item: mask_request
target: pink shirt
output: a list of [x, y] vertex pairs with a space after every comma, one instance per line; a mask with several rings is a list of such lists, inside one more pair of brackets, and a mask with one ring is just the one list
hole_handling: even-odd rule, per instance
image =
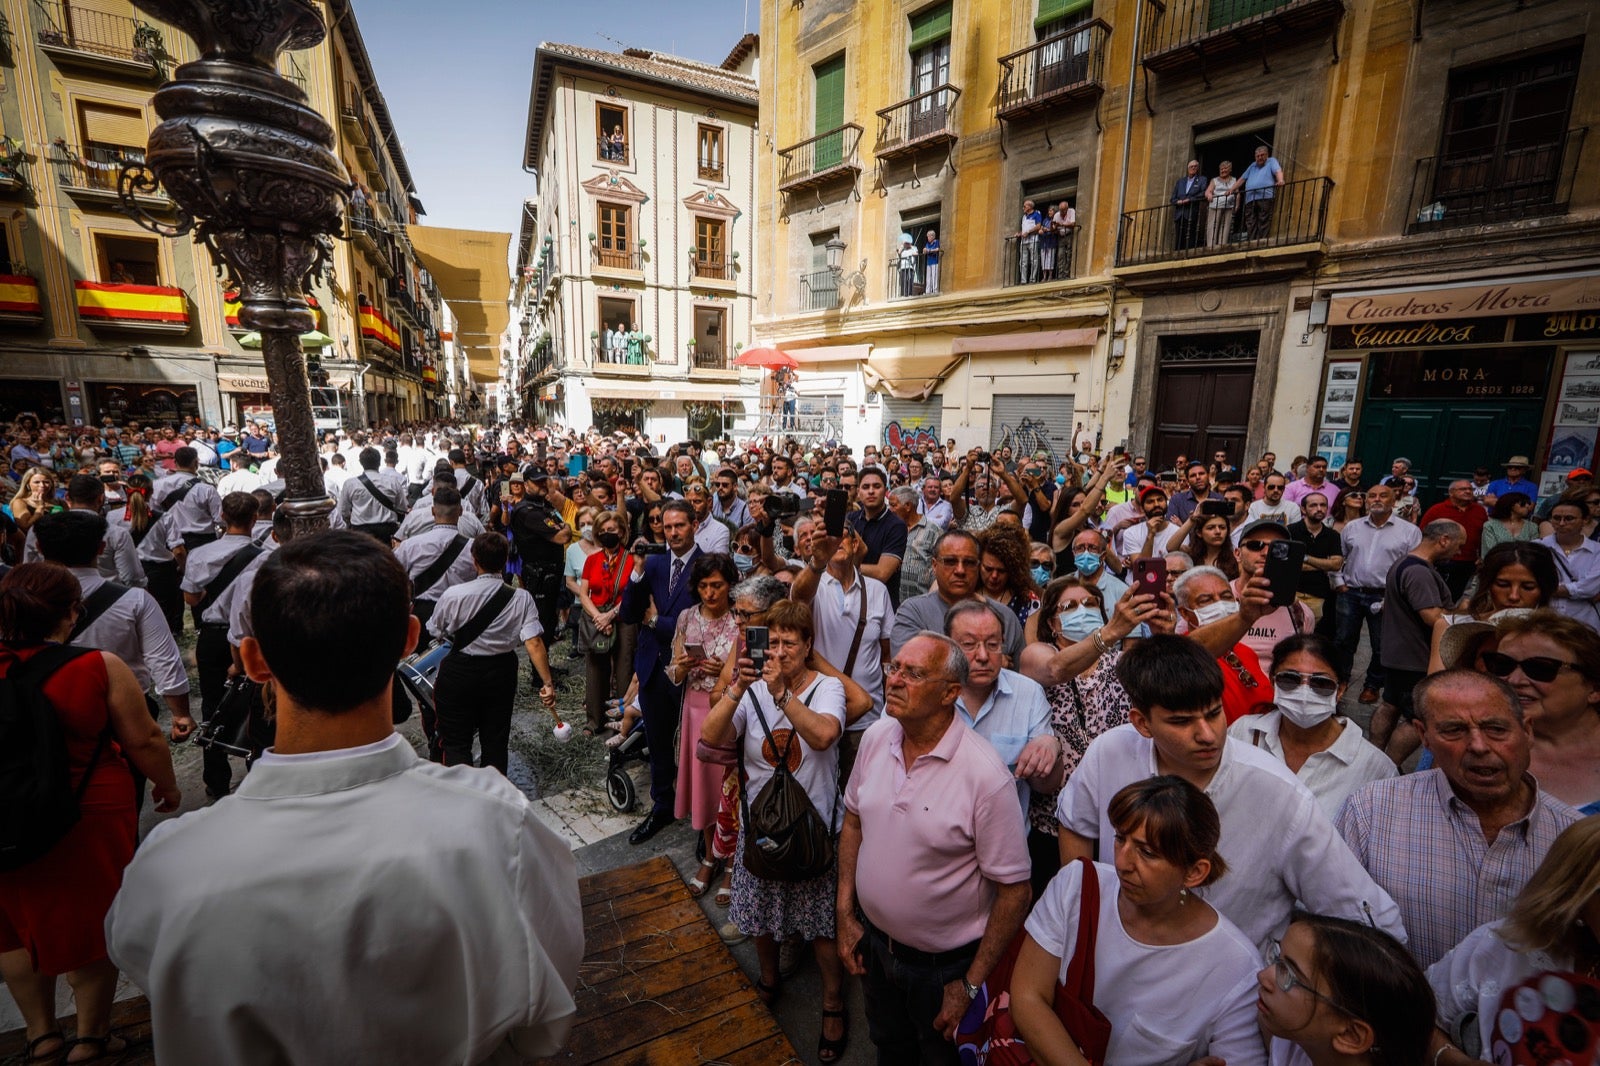
[[1285, 487], [1284, 498], [1299, 505], [1306, 496], [1314, 492], [1325, 494], [1331, 507], [1338, 495], [1338, 490], [1330, 479], [1325, 478], [1322, 484], [1314, 486], [1304, 479], [1295, 480]]
[[869, 920], [888, 937], [924, 952], [948, 951], [979, 939], [984, 934], [998, 885], [1025, 882], [1031, 874], [1023, 821], [1018, 818], [1015, 782], [991, 744], [954, 718], [936, 747], [905, 769], [902, 726], [887, 716], [866, 730], [845, 795], [845, 807], [861, 819], [863, 844], [856, 872], [857, 899]]

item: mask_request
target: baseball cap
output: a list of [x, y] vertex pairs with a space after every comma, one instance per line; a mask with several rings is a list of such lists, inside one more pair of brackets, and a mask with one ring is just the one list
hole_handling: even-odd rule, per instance
[[1287, 540], [1290, 535], [1285, 525], [1273, 519], [1263, 518], [1250, 523], [1241, 530], [1239, 537], [1241, 542], [1257, 532], [1264, 530], [1274, 530], [1280, 533]]
[[1582, 478], [1593, 478], [1593, 474], [1588, 470], [1583, 468], [1579, 468], [1573, 470], [1567, 474], [1566, 479], [1568, 482]]

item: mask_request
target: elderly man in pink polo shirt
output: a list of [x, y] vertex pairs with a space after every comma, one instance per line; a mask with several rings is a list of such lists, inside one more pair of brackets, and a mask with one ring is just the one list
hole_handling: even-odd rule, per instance
[[[845, 796], [846, 815], [839, 848], [837, 944], [846, 969], [863, 977], [870, 1034], [881, 1065], [958, 1064], [953, 1035], [970, 1001], [1024, 921], [1030, 903], [1030, 863], [1012, 775], [991, 744], [956, 718], [956, 703], [967, 677], [967, 660], [959, 645], [942, 635], [923, 631], [904, 644], [886, 671], [886, 716], [866, 731]], [[871, 861], [857, 863], [865, 846]]]

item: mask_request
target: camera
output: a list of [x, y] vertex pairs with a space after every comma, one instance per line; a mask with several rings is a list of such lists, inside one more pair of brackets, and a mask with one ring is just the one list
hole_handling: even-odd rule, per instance
[[992, 457], [991, 453], [985, 452], [979, 452], [976, 457], [975, 462], [980, 465], [986, 467], [992, 462]]
[[799, 514], [801, 503], [800, 498], [791, 493], [782, 491], [772, 493], [766, 497], [764, 505], [766, 513], [771, 517], [778, 518], [793, 518]]
[[645, 556], [656, 555], [664, 555], [668, 553], [669, 547], [664, 543], [645, 542], [636, 549], [637, 553]]

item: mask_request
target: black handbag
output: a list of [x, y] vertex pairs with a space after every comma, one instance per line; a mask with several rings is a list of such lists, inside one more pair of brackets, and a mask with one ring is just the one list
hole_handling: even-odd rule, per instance
[[[836, 859], [836, 843], [831, 827], [838, 800], [837, 780], [833, 808], [825, 823], [802, 785], [789, 769], [789, 757], [799, 733], [792, 729], [781, 753], [752, 690], [748, 694], [768, 745], [779, 756], [771, 778], [752, 800], [747, 800], [742, 789], [744, 843], [743, 864], [752, 875], [771, 881], [802, 882], [827, 874]], [[739, 745], [741, 769], [743, 773], [743, 744]]]

